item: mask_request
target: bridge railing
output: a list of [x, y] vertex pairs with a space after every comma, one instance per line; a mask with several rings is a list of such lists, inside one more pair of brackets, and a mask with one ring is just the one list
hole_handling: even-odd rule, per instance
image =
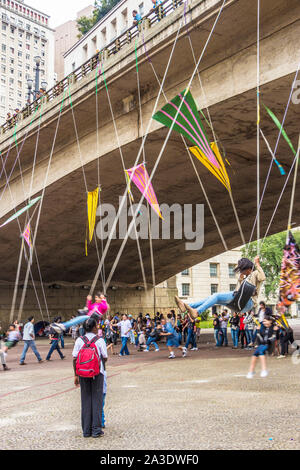
[[23, 120], [35, 113], [39, 108], [63, 93], [71, 85], [81, 80], [112, 56], [116, 54], [122, 49], [133, 42], [142, 32], [149, 29], [152, 25], [161, 21], [175, 10], [182, 4], [184, 0], [165, 0], [152, 12], [143, 17], [139, 23], [129, 28], [99, 51], [87, 61], [62, 80], [54, 85], [55, 86], [46, 92], [32, 103], [28, 103], [25, 108], [4, 123], [0, 128], [0, 135], [4, 134]]

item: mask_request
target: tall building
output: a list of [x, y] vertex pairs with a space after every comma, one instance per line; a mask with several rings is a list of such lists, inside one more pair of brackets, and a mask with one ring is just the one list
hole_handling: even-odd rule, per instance
[[121, 0], [86, 34], [81, 38], [64, 54], [65, 64], [64, 75], [66, 76], [71, 73], [92, 57], [95, 54], [120, 35], [130, 27], [133, 23], [132, 11], [135, 9], [143, 16], [147, 14], [153, 7], [151, 0], [135, 1], [137, 0]]
[[94, 10], [94, 6], [90, 5], [77, 13], [77, 18], [64, 23], [56, 27], [55, 36], [55, 72], [57, 76], [57, 80], [59, 81], [63, 79], [65, 75], [64, 72], [64, 53], [68, 51], [78, 40], [79, 32], [77, 26], [77, 19], [78, 19], [84, 16], [88, 17], [92, 16]]
[[35, 84], [36, 62], [40, 62], [40, 85], [42, 81], [47, 83], [47, 88], [51, 88], [54, 83], [54, 32], [49, 26], [49, 16], [36, 9], [32, 8], [21, 0], [0, 0], [1, 56], [0, 111], [0, 122], [5, 121], [8, 112], [13, 113], [16, 108], [22, 109], [26, 104], [28, 96], [28, 79], [32, 79]]

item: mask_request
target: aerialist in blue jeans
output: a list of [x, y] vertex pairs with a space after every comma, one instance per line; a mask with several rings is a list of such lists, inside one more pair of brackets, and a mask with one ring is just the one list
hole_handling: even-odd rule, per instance
[[[251, 297], [242, 311], [244, 313], [256, 308], [260, 289], [262, 284], [265, 279], [265, 275], [260, 265], [258, 255], [253, 262], [246, 258], [239, 260], [237, 268], [235, 270], [236, 273], [240, 273], [240, 275], [236, 290], [237, 292], [243, 281], [247, 278], [250, 283], [256, 286], [256, 290], [253, 296]], [[191, 314], [194, 319], [210, 308], [216, 305], [220, 305], [227, 306], [234, 298], [235, 292], [228, 292], [224, 293], [216, 293], [204, 299], [188, 305], [183, 302], [177, 297], [174, 298], [179, 308], [183, 313], [187, 311]]]

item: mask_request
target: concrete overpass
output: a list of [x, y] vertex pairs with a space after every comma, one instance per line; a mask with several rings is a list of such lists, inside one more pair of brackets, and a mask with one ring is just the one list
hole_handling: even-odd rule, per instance
[[[90, 248], [88, 258], [84, 253], [86, 225], [86, 192], [70, 104], [72, 100], [84, 169], [89, 192], [97, 187], [97, 163], [99, 158], [102, 189], [102, 202], [118, 205], [118, 199], [125, 191], [125, 180], [108, 100], [103, 80], [98, 88], [99, 128], [99, 144], [97, 148], [95, 82], [95, 68], [66, 88], [50, 172], [48, 178], [36, 245], [44, 282], [84, 283], [93, 278], [98, 265], [95, 248]], [[221, 141], [231, 165], [229, 172], [236, 204], [245, 238], [249, 239], [256, 214], [256, 88], [257, 82], [256, 1], [228, 0], [199, 67], [206, 98], [202, 94], [197, 75], [190, 88], [200, 108], [209, 107], [216, 133]], [[153, 182], [160, 204], [205, 204], [205, 240], [203, 248], [197, 251], [185, 251], [185, 240], [153, 241], [157, 284], [183, 270], [225, 250], [180, 136], [173, 131]], [[262, 101], [282, 119], [299, 61], [300, 5], [298, 0], [263, 0], [261, 7], [260, 76]], [[14, 207], [21, 207], [28, 194], [37, 139], [38, 149], [31, 197], [41, 194], [62, 101], [61, 94], [44, 105], [39, 129], [39, 112], [24, 119], [19, 122], [16, 131], [7, 129], [1, 136], [0, 148], [3, 159], [10, 148], [6, 166], [7, 175], [11, 173], [10, 190], [1, 195], [0, 217], [2, 222], [12, 214]], [[135, 40], [113, 54], [103, 55], [105, 75], [126, 166], [130, 168], [134, 163], [143, 138], [137, 95], [137, 81], [135, 63]], [[170, 14], [140, 34], [137, 44], [144, 130], [151, 117], [159, 87], [146, 55], [142, 38], [158, 77], [162, 79], [184, 11], [183, 3]], [[199, 163], [195, 162], [229, 249], [240, 246], [242, 242], [226, 189]], [[169, 100], [185, 88], [195, 67], [186, 26], [182, 25], [164, 89]], [[197, 60], [201, 53], [222, 2], [218, 0], [190, 1], [185, 16]], [[14, 283], [20, 244], [18, 225], [14, 222], [1, 229], [2, 281]], [[142, 284], [136, 242], [129, 240], [111, 282], [134, 286]], [[274, 164], [261, 211], [261, 233], [265, 232], [285, 179]], [[147, 168], [152, 169], [168, 131], [153, 121], [145, 146]], [[270, 234], [286, 229], [291, 188], [290, 180], [271, 227]], [[291, 103], [286, 120], [285, 129], [296, 146], [299, 130], [299, 106]], [[274, 148], [279, 131], [262, 110], [262, 130]], [[287, 174], [294, 158], [286, 143], [281, 139], [277, 154]], [[148, 283], [152, 283], [149, 241], [140, 241]], [[270, 154], [262, 141], [261, 146], [261, 186], [265, 180], [271, 159]], [[121, 244], [120, 240], [113, 240], [105, 262], [105, 269], [108, 274]], [[293, 222], [300, 226], [300, 208], [296, 203]], [[19, 149], [23, 183], [18, 163], [12, 171]], [[2, 174], [1, 192], [7, 181]], [[33, 266], [34, 278], [39, 278]], [[300, 196], [298, 184], [296, 199]], [[166, 103], [161, 97], [160, 106]]]

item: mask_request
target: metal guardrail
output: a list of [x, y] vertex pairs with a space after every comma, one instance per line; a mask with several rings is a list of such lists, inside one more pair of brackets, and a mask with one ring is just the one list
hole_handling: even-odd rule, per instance
[[68, 87], [84, 78], [101, 64], [132, 42], [137, 37], [141, 31], [150, 29], [153, 24], [160, 22], [182, 4], [184, 0], [165, 0], [152, 12], [143, 17], [138, 25], [132, 26], [112, 41], [83, 64], [45, 93], [40, 97], [28, 105], [4, 124], [0, 128], [0, 135], [4, 134], [8, 131], [13, 128], [20, 122], [34, 113], [41, 105], [53, 100], [64, 92]]

